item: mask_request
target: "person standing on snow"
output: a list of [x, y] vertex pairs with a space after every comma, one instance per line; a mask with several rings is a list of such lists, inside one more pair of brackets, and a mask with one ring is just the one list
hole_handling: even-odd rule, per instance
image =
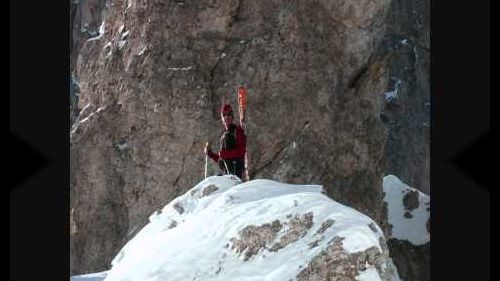
[[244, 160], [246, 148], [246, 138], [244, 130], [241, 126], [233, 124], [234, 119], [232, 107], [228, 104], [224, 104], [221, 108], [220, 113], [222, 122], [224, 127], [224, 131], [220, 139], [220, 149], [218, 153], [213, 153], [209, 145], [206, 145], [204, 151], [208, 156], [218, 163], [221, 170], [226, 174], [232, 174], [237, 176], [241, 179], [243, 179], [244, 164]]

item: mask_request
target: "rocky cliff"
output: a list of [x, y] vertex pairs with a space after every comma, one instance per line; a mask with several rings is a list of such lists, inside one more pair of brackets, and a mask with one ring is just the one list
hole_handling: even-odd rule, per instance
[[[385, 151], [385, 174], [397, 175], [403, 182], [429, 195], [430, 191], [430, 112], [431, 106], [430, 83], [430, 1], [426, 0], [409, 1], [405, 0], [392, 0], [387, 17], [387, 30], [379, 51], [389, 57], [388, 64], [389, 78], [387, 87], [388, 91], [384, 94], [384, 104], [381, 114], [381, 119], [388, 130], [388, 135]], [[405, 239], [394, 238], [388, 230], [388, 245], [394, 261], [403, 280], [425, 281], [430, 280], [430, 243], [415, 244]], [[430, 233], [430, 221], [425, 223]], [[391, 228], [390, 222], [388, 228]]]
[[388, 129], [388, 137], [386, 145], [386, 161], [385, 174], [398, 175], [402, 181], [430, 195], [430, 109], [431, 105], [430, 86], [430, 1], [426, 0], [393, 0], [387, 16], [387, 29], [384, 41], [381, 45], [380, 51], [389, 56], [389, 72], [388, 89], [381, 117]]
[[70, 0], [70, 20], [71, 26], [70, 31], [70, 67], [72, 72], [76, 65], [77, 58], [80, 53], [80, 50], [85, 41], [90, 38], [97, 36], [99, 33], [99, 28], [102, 22], [103, 15], [106, 10], [106, 0]]
[[97, 36], [99, 33], [99, 28], [101, 24], [105, 9], [106, 0], [70, 0], [70, 70], [71, 74], [70, 87], [70, 125], [72, 126], [78, 120], [79, 110], [78, 106], [79, 92], [79, 88], [78, 81], [75, 80], [74, 73], [76, 62], [82, 46], [87, 39]]
[[[222, 130], [217, 113], [222, 102], [227, 101], [236, 106], [235, 88], [242, 83], [248, 87], [247, 135], [251, 178], [267, 178], [292, 183], [315, 183], [323, 185], [329, 196], [368, 215], [385, 229], [385, 220], [382, 205], [382, 176], [385, 171], [402, 171], [411, 157], [398, 149], [413, 149], [417, 155], [425, 144], [425, 136], [421, 137], [420, 145], [405, 143], [414, 134], [411, 126], [401, 131], [392, 121], [409, 120], [421, 109], [406, 109], [403, 119], [396, 110], [389, 109], [386, 92], [393, 90], [395, 76], [403, 82], [398, 96], [403, 103], [415, 93], [424, 97], [426, 89], [412, 92], [411, 85], [418, 87], [428, 82], [412, 81], [412, 75], [424, 76], [426, 57], [422, 55], [408, 76], [399, 75], [399, 61], [409, 57], [409, 52], [395, 60], [394, 51], [387, 47], [400, 13], [390, 10], [404, 6], [387, 0], [335, 1], [288, 1], [202, 0], [152, 1], [106, 1], [105, 9], [99, 31], [82, 44], [75, 68], [75, 76], [79, 83], [78, 116], [71, 132], [71, 274], [103, 270], [123, 244], [136, 232], [149, 214], [186, 191], [203, 177], [204, 161], [202, 150], [205, 141], [216, 142]], [[429, 159], [423, 153], [419, 162], [405, 172], [408, 177], [417, 174], [417, 167]], [[385, 161], [391, 148], [398, 155]], [[211, 162], [210, 171], [215, 174], [217, 168]]]

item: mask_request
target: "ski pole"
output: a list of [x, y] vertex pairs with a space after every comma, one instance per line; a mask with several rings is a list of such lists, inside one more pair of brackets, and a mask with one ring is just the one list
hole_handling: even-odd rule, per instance
[[206, 150], [209, 144], [210, 143], [206, 142], [205, 151], [205, 172], [204, 176], [205, 174], [205, 179], [207, 178], [207, 174], [208, 162], [208, 153], [206, 153]]
[[226, 161], [224, 159], [222, 160], [225, 166], [226, 170], [226, 174], [229, 175], [230, 173], [230, 172], [227, 165]]

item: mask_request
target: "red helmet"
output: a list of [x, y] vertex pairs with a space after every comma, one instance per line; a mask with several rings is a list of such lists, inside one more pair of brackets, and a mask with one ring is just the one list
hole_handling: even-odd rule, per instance
[[225, 104], [221, 107], [220, 112], [222, 114], [231, 114], [232, 116], [233, 112], [233, 111], [230, 105], [229, 104]]

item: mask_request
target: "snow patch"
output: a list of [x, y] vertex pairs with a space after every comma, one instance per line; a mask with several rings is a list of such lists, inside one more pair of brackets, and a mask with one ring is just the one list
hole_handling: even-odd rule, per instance
[[128, 30], [124, 32], [121, 36], [121, 40], [126, 40], [127, 39], [130, 32], [130, 30], [129, 32]]
[[80, 110], [79, 116], [80, 115], [84, 115], [86, 112], [89, 107], [90, 109], [90, 105], [92, 104], [88, 103]]
[[100, 36], [104, 35], [106, 31], [105, 28], [105, 21], [103, 21], [100, 26], [99, 29], [99, 34]]
[[103, 107], [99, 107], [96, 111], [96, 113], [99, 113], [103, 111], [108, 107], [106, 106], [101, 106]]
[[119, 143], [115, 146], [120, 150], [123, 150], [128, 148], [128, 146], [127, 142], [122, 142], [124, 143]]
[[413, 50], [416, 62], [417, 60], [418, 62], [419, 56], [415, 45], [413, 48]]
[[145, 46], [144, 47], [141, 51], [139, 51], [138, 55], [140, 56], [144, 54], [147, 49], [147, 45]]
[[402, 84], [401, 80], [398, 79], [395, 84], [394, 86], [394, 90], [389, 92], [387, 92], [383, 95], [385, 95], [385, 101], [388, 103], [396, 101], [399, 97], [398, 96], [398, 91], [399, 93], [401, 82]]
[[382, 280], [376, 268], [372, 267], [370, 267], [360, 273], [356, 278], [357, 281], [382, 281]]
[[94, 273], [79, 275], [70, 277], [70, 281], [103, 281], [106, 277], [108, 273], [108, 271], [103, 271], [101, 272]]
[[[391, 237], [402, 240], [406, 240], [415, 245], [422, 245], [428, 243], [430, 240], [430, 235], [427, 229], [427, 224], [430, 214], [430, 200], [429, 196], [414, 188], [410, 187], [401, 181], [395, 175], [389, 175], [383, 178], [383, 190], [385, 194], [383, 201], [387, 203], [388, 211], [388, 223], [392, 225]], [[418, 200], [418, 207], [409, 210], [404, 205], [405, 196], [411, 196], [410, 192], [416, 195]]]
[[118, 42], [118, 49], [120, 50], [124, 47], [127, 42], [127, 40], [121, 40], [119, 41]]
[[179, 71], [179, 70], [182, 71], [187, 71], [192, 69], [192, 66], [187, 66], [189, 67], [171, 67], [167, 68], [168, 70]]

